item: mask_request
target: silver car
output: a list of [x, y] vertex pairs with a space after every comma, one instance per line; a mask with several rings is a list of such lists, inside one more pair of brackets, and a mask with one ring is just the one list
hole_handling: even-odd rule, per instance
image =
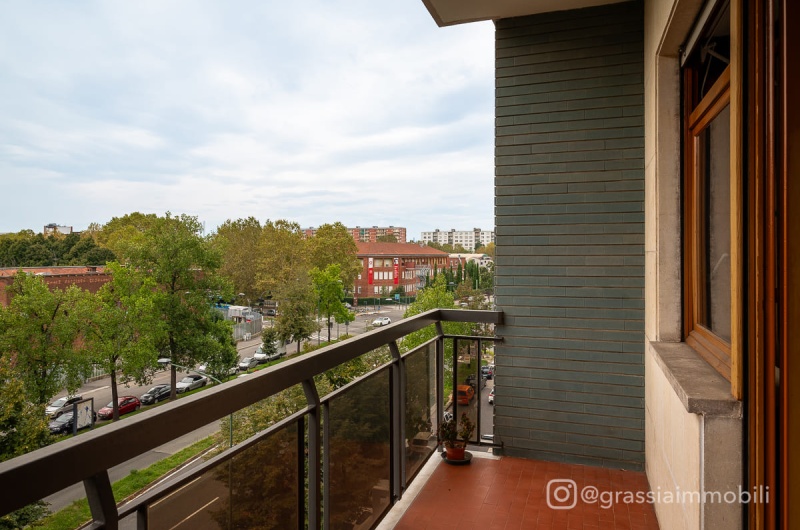
[[258, 365], [258, 361], [252, 357], [244, 357], [239, 364], [239, 371], [246, 371], [250, 369], [254, 368]]
[[70, 396], [62, 397], [49, 404], [44, 411], [49, 419], [56, 419], [63, 413], [72, 411], [74, 403], [82, 400], [82, 396], [77, 395], [75, 396]]
[[205, 386], [207, 383], [207, 378], [201, 375], [196, 374], [192, 374], [185, 377], [180, 381], [176, 385], [176, 392], [181, 393]]

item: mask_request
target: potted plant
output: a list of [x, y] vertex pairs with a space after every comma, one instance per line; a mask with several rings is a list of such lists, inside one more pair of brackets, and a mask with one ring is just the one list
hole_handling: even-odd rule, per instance
[[444, 444], [446, 451], [446, 458], [449, 460], [463, 460], [464, 458], [466, 444], [471, 437], [476, 427], [466, 413], [462, 413], [461, 419], [457, 421], [454, 416], [448, 420], [443, 420], [440, 424], [438, 432], [439, 444]]

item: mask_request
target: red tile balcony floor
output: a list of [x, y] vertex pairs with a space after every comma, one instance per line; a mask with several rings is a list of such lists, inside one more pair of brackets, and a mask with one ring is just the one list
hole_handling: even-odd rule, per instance
[[[450, 466], [440, 461], [416, 497], [409, 491], [413, 498], [403, 514], [394, 526], [394, 530], [483, 530], [606, 529], [655, 530], [659, 528], [652, 504], [638, 500], [645, 499], [650, 488], [645, 473], [505, 457], [483, 456], [477, 453], [469, 466]], [[595, 491], [599, 495], [595, 503], [590, 500]], [[548, 483], [552, 499], [548, 503]], [[550, 504], [561, 507], [555, 510]], [[586, 498], [581, 499], [581, 491]]]

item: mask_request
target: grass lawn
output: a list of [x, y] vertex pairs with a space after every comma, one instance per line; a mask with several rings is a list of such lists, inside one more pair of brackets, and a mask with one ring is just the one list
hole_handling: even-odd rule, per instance
[[[139, 491], [156, 481], [172, 470], [213, 446], [213, 436], [199, 441], [175, 454], [155, 463], [144, 470], [134, 470], [127, 476], [112, 485], [114, 497], [118, 502]], [[82, 499], [63, 509], [39, 521], [36, 527], [51, 530], [72, 530], [79, 527], [91, 519], [91, 513], [86, 499]]]

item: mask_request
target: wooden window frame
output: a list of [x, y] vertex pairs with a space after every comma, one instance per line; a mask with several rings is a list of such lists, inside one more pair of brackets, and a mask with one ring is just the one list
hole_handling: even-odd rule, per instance
[[[743, 155], [744, 143], [742, 47], [743, 43], [742, 0], [712, 0], [710, 11], [721, 9], [727, 4], [730, 8], [730, 61], [728, 66], [703, 97], [698, 96], [701, 74], [691, 63], [692, 54], [696, 52], [696, 38], [704, 30], [698, 27], [692, 39], [692, 48], [685, 50], [683, 62], [683, 138], [684, 142], [683, 163], [683, 290], [684, 340], [689, 345], [730, 383], [732, 397], [742, 400], [744, 384], [743, 358], [744, 322], [744, 228]], [[728, 104], [730, 119], [730, 219], [731, 307], [730, 342], [725, 341], [698, 322], [701, 279], [699, 272], [700, 254], [698, 254], [702, 225], [698, 224], [697, 185], [695, 158], [695, 136]]]

